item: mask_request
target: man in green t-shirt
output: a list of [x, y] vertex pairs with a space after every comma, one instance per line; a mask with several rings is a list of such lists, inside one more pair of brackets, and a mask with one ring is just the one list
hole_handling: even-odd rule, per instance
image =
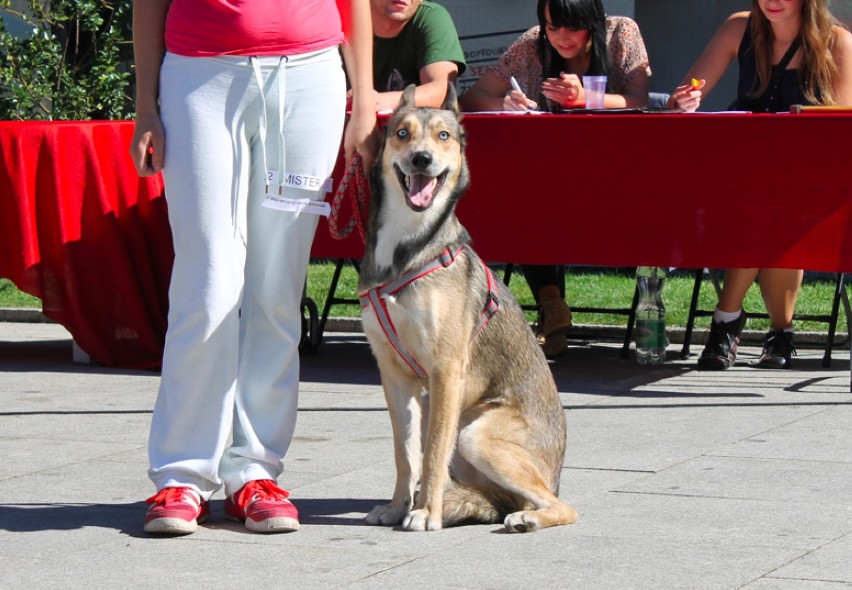
[[387, 110], [395, 108], [399, 103], [402, 90], [409, 84], [416, 84], [416, 106], [441, 106], [445, 97], [448, 82], [456, 82], [457, 77], [465, 71], [466, 65], [456, 29], [451, 17], [445, 8], [428, 0], [371, 0], [371, 8], [374, 37], [374, 85], [377, 92], [377, 110]]

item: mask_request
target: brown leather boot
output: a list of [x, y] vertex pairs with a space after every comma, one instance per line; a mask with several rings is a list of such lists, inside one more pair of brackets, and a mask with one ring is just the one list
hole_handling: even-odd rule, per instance
[[544, 335], [543, 351], [546, 357], [551, 358], [558, 356], [564, 351], [567, 345], [566, 331], [572, 326], [572, 315], [570, 309], [563, 299], [557, 286], [551, 285], [539, 290], [539, 330]]

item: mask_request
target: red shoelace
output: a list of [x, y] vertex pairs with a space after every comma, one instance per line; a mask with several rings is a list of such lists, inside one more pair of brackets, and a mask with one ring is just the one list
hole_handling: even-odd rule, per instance
[[174, 487], [171, 488], [164, 488], [146, 500], [146, 503], [151, 504], [164, 504], [172, 502], [183, 502], [186, 494], [194, 500], [197, 498], [186, 488]]
[[233, 498], [234, 503], [244, 509], [249, 504], [257, 498], [275, 500], [287, 500], [290, 494], [285, 490], [279, 488], [273, 480], [255, 480], [247, 483]]

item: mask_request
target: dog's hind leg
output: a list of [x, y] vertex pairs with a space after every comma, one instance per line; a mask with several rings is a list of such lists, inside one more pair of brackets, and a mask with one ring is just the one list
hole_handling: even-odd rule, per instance
[[375, 506], [366, 517], [367, 523], [390, 526], [399, 524], [410, 511], [413, 504], [415, 489], [420, 476], [422, 456], [421, 422], [422, 406], [422, 382], [414, 377], [405, 375], [395, 367], [381, 371], [382, 383], [391, 421], [394, 441], [394, 454], [396, 470], [396, 481], [391, 503]]
[[532, 482], [526, 487], [516, 486], [515, 492], [529, 501], [533, 509], [522, 510], [509, 514], [504, 521], [504, 526], [507, 532], [532, 532], [539, 529], [553, 526], [573, 524], [578, 518], [577, 512], [571, 507], [565, 504], [541, 482]]
[[562, 453], [536, 446], [536, 436], [530, 436], [528, 425], [510, 409], [493, 409], [483, 413], [459, 432], [459, 453], [497, 488], [495, 494], [505, 493], [513, 497], [515, 506], [525, 508], [505, 516], [504, 525], [508, 532], [530, 532], [547, 527], [574, 523], [578, 515], [574, 509], [560, 501], [554, 492], [558, 487], [558, 482], [550, 481], [554, 478], [545, 474], [552, 472], [557, 460], [561, 466]]

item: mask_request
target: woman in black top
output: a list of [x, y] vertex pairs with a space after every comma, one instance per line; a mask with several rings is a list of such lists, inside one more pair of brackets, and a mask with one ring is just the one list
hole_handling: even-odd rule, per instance
[[[668, 106], [690, 112], [700, 107], [701, 99], [712, 90], [735, 58], [739, 61], [739, 79], [737, 97], [731, 109], [758, 112], [787, 112], [792, 104], [817, 105], [852, 105], [852, 34], [830, 14], [825, 0], [752, 0], [752, 10], [731, 15], [721, 27], [671, 96]], [[714, 314], [708, 341], [698, 363], [698, 369], [723, 370], [734, 364], [739, 336], [747, 318], [741, 307], [746, 293], [759, 274], [761, 292], [771, 324], [761, 357], [750, 364], [766, 368], [789, 368], [793, 346], [793, 314], [803, 271], [787, 269], [728, 269], [725, 273], [724, 286]]]

